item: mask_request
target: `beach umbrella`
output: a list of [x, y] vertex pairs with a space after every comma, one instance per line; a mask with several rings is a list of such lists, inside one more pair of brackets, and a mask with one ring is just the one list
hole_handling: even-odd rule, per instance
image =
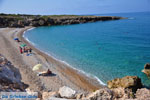
[[27, 45], [25, 44], [21, 44], [20, 47], [25, 47]]
[[20, 40], [18, 38], [14, 38], [14, 40]]
[[38, 64], [34, 66], [32, 70], [34, 71], [39, 70], [42, 66], [42, 64]]

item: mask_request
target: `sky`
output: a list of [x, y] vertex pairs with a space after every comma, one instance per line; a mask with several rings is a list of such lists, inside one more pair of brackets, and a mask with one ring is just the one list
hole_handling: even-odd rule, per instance
[[51, 15], [70, 14], [80, 15], [87, 14], [98, 14], [111, 13], [115, 13], [134, 12], [141, 12], [150, 11], [150, 0], [0, 0], [0, 13], [4, 13], [19, 14], [30, 14]]

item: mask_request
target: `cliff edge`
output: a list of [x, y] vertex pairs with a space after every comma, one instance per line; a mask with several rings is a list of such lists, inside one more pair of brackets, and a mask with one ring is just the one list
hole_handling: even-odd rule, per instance
[[126, 19], [122, 17], [112, 16], [85, 16], [69, 15], [53, 15], [49, 16], [33, 15], [23, 15], [17, 14], [19, 15], [9, 14], [0, 14], [0, 27], [19, 27], [32, 26], [36, 27], [40, 26], [44, 26], [59, 25], [63, 25], [76, 24], [92, 22], [100, 21], [117, 20], [122, 19]]

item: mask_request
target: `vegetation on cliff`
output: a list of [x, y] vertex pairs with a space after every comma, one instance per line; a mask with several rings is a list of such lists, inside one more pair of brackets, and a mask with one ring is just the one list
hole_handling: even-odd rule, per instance
[[60, 25], [77, 24], [91, 22], [101, 21], [114, 20], [123, 19], [123, 17], [109, 16], [86, 16], [70, 15], [48, 15], [50, 16], [43, 15], [45, 16], [39, 15], [32, 15], [16, 14], [18, 15], [12, 14], [0, 14], [0, 27], [19, 27], [32, 26], [36, 27], [40, 26], [44, 26], [59, 25]]

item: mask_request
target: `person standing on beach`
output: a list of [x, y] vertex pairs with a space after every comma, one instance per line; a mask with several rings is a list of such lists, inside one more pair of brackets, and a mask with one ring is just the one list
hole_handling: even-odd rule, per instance
[[30, 47], [29, 51], [31, 55], [32, 53], [32, 49]]
[[26, 48], [24, 46], [23, 50], [25, 54], [26, 51]]
[[21, 55], [23, 53], [23, 49], [20, 47], [19, 47]]
[[24, 47], [24, 54], [25, 52], [28, 56], [28, 48], [26, 47]]
[[27, 56], [28, 55], [29, 49], [27, 46], [25, 49], [26, 51]]

